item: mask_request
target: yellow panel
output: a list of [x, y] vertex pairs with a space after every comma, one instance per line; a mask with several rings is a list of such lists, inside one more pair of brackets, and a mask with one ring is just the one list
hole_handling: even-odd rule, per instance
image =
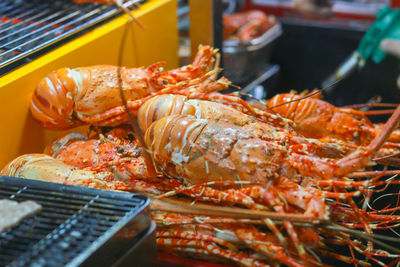
[[[53, 70], [64, 67], [75, 67], [99, 64], [118, 64], [122, 41], [125, 37], [122, 65], [133, 67], [146, 66], [158, 61], [167, 61], [167, 68], [175, 68], [178, 64], [178, 37], [176, 7], [176, 0], [149, 0], [138, 9], [132, 12], [145, 26], [144, 30], [134, 23], [127, 24], [129, 16], [125, 14], [68, 43], [0, 78], [0, 97], [1, 101], [0, 110], [0, 121], [1, 125], [0, 138], [0, 169], [8, 162], [19, 155], [27, 153], [40, 153], [51, 140], [62, 133], [42, 129], [33, 118], [29, 111], [29, 105], [32, 92], [40, 80]], [[82, 127], [79, 131], [86, 131]]]
[[199, 45], [209, 45], [213, 46], [214, 41], [213, 38], [213, 0], [189, 0], [189, 4], [190, 10], [189, 14], [190, 22], [190, 28], [189, 32], [191, 44], [191, 58], [193, 59], [198, 49]]

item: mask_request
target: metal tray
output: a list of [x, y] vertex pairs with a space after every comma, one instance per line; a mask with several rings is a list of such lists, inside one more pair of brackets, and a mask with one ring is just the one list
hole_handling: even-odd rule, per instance
[[34, 215], [21, 221], [18, 225], [0, 234], [0, 266], [109, 266], [117, 262], [142, 240], [143, 235], [151, 229], [151, 221], [149, 213], [149, 198], [141, 195], [119, 192], [115, 192], [72, 186], [37, 181], [12, 177], [0, 176], [0, 200], [5, 198], [19, 201], [32, 200], [42, 205], [42, 210]]
[[262, 35], [257, 38], [253, 39], [249, 43], [242, 44], [235, 40], [227, 40], [223, 42], [224, 76], [234, 83], [240, 85], [241, 85], [247, 82], [257, 73], [259, 69], [269, 62], [270, 56], [274, 41], [282, 34], [282, 29], [281, 25], [278, 21], [277, 24], [271, 28]]

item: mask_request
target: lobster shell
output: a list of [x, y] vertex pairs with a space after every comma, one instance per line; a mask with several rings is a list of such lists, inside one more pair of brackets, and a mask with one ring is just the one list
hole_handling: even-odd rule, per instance
[[42, 79], [33, 94], [30, 109], [33, 115], [40, 123], [43, 127], [51, 129], [66, 129], [77, 126], [80, 124], [78, 120], [73, 119], [74, 97], [78, 86], [73, 78], [73, 74], [75, 71], [67, 68], [63, 68], [49, 74], [46, 78]]
[[151, 76], [151, 71], [141, 68], [128, 69], [115, 66], [102, 65], [75, 69], [62, 68], [52, 72], [48, 76], [41, 80], [34, 92], [31, 103], [31, 111], [33, 115], [43, 127], [56, 130], [64, 130], [76, 127], [82, 124], [82, 118], [92, 116], [103, 112], [114, 107], [122, 105], [119, 88], [120, 86], [119, 78], [121, 74], [122, 89], [127, 99], [138, 99], [143, 97], [154, 91], [150, 85], [146, 77]]
[[248, 124], [253, 120], [238, 110], [221, 103], [204, 100], [190, 99], [182, 95], [177, 95], [170, 94], [166, 95], [159, 95], [145, 102], [138, 111], [138, 122], [140, 127], [143, 132], [156, 120], [172, 115], [182, 114], [195, 116], [197, 118], [211, 119], [217, 121], [221, 121], [230, 122], [236, 125], [243, 125]]
[[[167, 71], [162, 71], [163, 61], [153, 64], [146, 68], [129, 68], [107, 65], [101, 65], [74, 69], [64, 68], [54, 71], [41, 80], [33, 94], [30, 108], [33, 115], [43, 127], [55, 130], [64, 130], [76, 127], [84, 123], [99, 126], [117, 126], [127, 121], [127, 115], [121, 99], [121, 89], [127, 101], [132, 103], [132, 113], [136, 112], [144, 97], [169, 86], [176, 85], [175, 90], [181, 90], [185, 83], [177, 85], [179, 82], [195, 80], [199, 83], [204, 80], [196, 80], [199, 76], [203, 79], [211, 78], [212, 74], [205, 75], [208, 69], [212, 67], [214, 56], [218, 52], [209, 46], [201, 46], [192, 64]], [[215, 82], [220, 87], [211, 90], [220, 90], [225, 89], [227, 85], [221, 85]]]
[[[273, 138], [273, 133], [262, 127], [246, 129], [224, 122], [215, 122], [211, 120], [199, 119], [192, 116], [182, 115], [174, 115], [155, 121], [145, 133], [145, 142], [153, 154], [153, 158], [158, 165], [171, 176], [187, 178], [191, 183], [200, 184], [208, 181], [237, 180], [257, 182], [265, 182], [265, 178], [277, 174], [281, 168], [282, 156], [285, 152], [284, 147], [271, 142], [260, 140], [261, 136]], [[164, 133], [162, 137], [158, 135]]]

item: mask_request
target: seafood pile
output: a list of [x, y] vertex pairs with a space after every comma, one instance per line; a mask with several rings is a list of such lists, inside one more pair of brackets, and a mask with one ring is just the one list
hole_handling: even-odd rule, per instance
[[223, 14], [223, 36], [224, 40], [230, 40], [234, 39], [238, 40], [242, 43], [246, 43], [252, 39], [260, 36], [276, 24], [277, 22], [275, 17], [271, 15], [269, 16], [263, 12], [258, 10], [252, 10], [248, 11], [230, 14]]
[[[31, 109], [34, 116], [42, 126], [51, 129], [68, 129], [84, 124], [91, 125], [87, 136], [71, 133], [60, 137], [47, 146], [43, 154], [22, 155], [8, 164], [1, 173], [6, 175], [113, 190], [141, 192], [152, 196], [152, 215], [157, 224], [157, 242], [159, 249], [171, 254], [242, 266], [266, 266], [283, 264], [289, 266], [325, 266], [327, 258], [355, 265], [388, 264], [400, 259], [400, 251], [382, 240], [399, 241], [375, 233], [386, 229], [397, 230], [400, 220], [398, 194], [389, 194], [387, 190], [393, 186], [397, 186], [399, 143], [397, 128], [400, 120], [400, 106], [384, 125], [373, 125], [361, 111], [337, 108], [315, 97], [303, 99], [298, 95], [277, 96], [266, 103], [251, 104], [232, 94], [224, 95], [217, 92], [231, 85], [225, 78], [217, 79], [217, 52], [208, 46], [202, 46], [191, 65], [168, 71], [160, 69], [161, 64], [157, 63], [147, 68], [129, 69], [107, 66], [57, 70], [42, 80], [33, 94]], [[377, 208], [374, 202], [380, 199], [392, 204]], [[321, 124], [321, 134], [309, 129]], [[291, 96], [297, 101], [286, 103]], [[338, 245], [343, 250], [334, 250]]]

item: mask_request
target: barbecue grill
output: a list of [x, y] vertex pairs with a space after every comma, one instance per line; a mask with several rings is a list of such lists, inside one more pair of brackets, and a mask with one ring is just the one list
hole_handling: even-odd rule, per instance
[[[138, 7], [133, 9], [132, 13], [146, 27], [143, 29], [133, 22], [127, 23], [130, 16], [121, 13], [118, 9], [113, 6], [90, 4], [77, 5], [71, 0], [8, 0], [0, 2], [0, 12], [3, 20], [0, 24], [0, 51], [0, 74], [0, 109], [2, 130], [0, 136], [0, 169], [8, 162], [19, 155], [27, 153], [41, 152], [47, 144], [62, 133], [42, 129], [30, 115], [29, 106], [31, 95], [40, 80], [52, 71], [65, 67], [76, 67], [105, 64], [120, 65], [131, 67], [147, 66], [159, 61], [167, 61], [166, 68], [173, 68], [178, 66], [178, 38], [176, 8], [176, 0], [148, 0], [144, 2], [136, 0], [125, 0], [125, 6], [132, 9], [138, 3]], [[122, 54], [122, 61], [118, 60]]]
[[[0, 16], [1, 20], [0, 37], [0, 75], [5, 73], [11, 69], [19, 66], [24, 63], [29, 62], [34, 58], [37, 57], [44, 48], [54, 47], [58, 44], [60, 44], [68, 37], [75, 37], [96, 26], [112, 18], [121, 13], [118, 7], [111, 5], [86, 4], [82, 5], [75, 4], [70, 0], [44, 1], [34, 0], [25, 2], [25, 1], [6, 0], [0, 3]], [[131, 9], [144, 2], [139, 0], [130, 0], [123, 4], [124, 7]]]
[[0, 234], [0, 266], [109, 266], [113, 264], [120, 265], [129, 263], [144, 266], [154, 265], [156, 250], [155, 236], [153, 234], [155, 227], [150, 218], [148, 205], [150, 201], [147, 197], [140, 195], [108, 191], [56, 184], [24, 179], [0, 176], [0, 199], [9, 199], [19, 201], [32, 200], [42, 205], [42, 210], [34, 215], [24, 220], [16, 226]]

